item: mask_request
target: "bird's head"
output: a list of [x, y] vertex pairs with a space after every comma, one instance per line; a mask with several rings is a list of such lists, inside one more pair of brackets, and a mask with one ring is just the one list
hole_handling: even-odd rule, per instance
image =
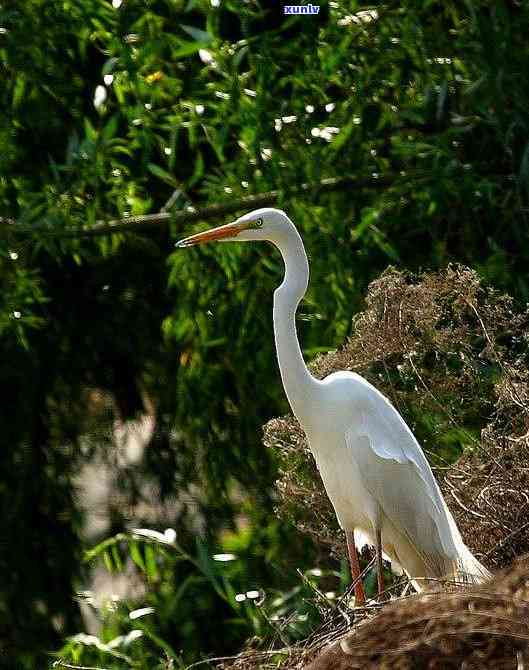
[[244, 215], [231, 223], [201, 232], [181, 240], [175, 245], [179, 247], [189, 247], [213, 241], [253, 241], [266, 240], [277, 243], [290, 234], [295, 229], [293, 224], [283, 211], [272, 208], [261, 208]]

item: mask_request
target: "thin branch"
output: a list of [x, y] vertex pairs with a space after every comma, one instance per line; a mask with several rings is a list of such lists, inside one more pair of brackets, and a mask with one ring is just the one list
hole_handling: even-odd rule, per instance
[[[222, 661], [230, 660], [234, 660], [241, 657], [244, 657], [244, 652], [238, 654], [229, 656], [212, 657], [201, 660], [195, 662], [190, 665], [186, 666], [185, 670], [190, 670], [204, 664]], [[266, 650], [261, 650], [257, 653], [262, 656], [269, 656], [279, 654], [283, 655], [288, 656], [291, 650], [284, 648], [286, 649]]]
[[63, 661], [60, 659], [54, 662], [52, 666], [54, 668], [66, 668], [70, 670], [106, 670], [108, 669], [97, 666], [86, 666], [70, 664]]
[[518, 534], [524, 530], [529, 526], [529, 522], [526, 523], [512, 531], [498, 543], [490, 550], [485, 554], [485, 557], [489, 557], [489, 556], [503, 547], [514, 536]]
[[[9, 218], [0, 217], [0, 226], [6, 226], [8, 234], [30, 236], [37, 232], [56, 237], [67, 238], [103, 236], [117, 233], [146, 232], [167, 225], [171, 222], [182, 226], [193, 222], [219, 219], [228, 214], [233, 214], [237, 212], [276, 204], [284, 192], [280, 189], [251, 195], [223, 203], [213, 204], [200, 209], [190, 208], [174, 212], [162, 211], [157, 213], [98, 222], [94, 226], [75, 229], [63, 229], [57, 230], [47, 224], [20, 224]], [[381, 177], [361, 177], [349, 176], [337, 178], [328, 178], [312, 184], [303, 183], [300, 187], [289, 190], [288, 194], [297, 195], [304, 193], [341, 191], [348, 187], [363, 188], [385, 188], [401, 177], [393, 174]], [[429, 175], [409, 173], [407, 178], [417, 179]]]

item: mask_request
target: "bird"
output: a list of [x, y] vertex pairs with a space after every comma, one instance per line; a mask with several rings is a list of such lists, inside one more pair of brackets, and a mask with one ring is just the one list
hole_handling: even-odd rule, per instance
[[419, 592], [432, 580], [454, 579], [458, 581], [479, 583], [492, 576], [466, 546], [444, 499], [421, 447], [405, 421], [390, 401], [363, 377], [353, 371], [337, 371], [320, 380], [313, 376], [305, 363], [296, 330], [296, 311], [308, 288], [309, 266], [304, 244], [296, 227], [284, 211], [273, 208], [260, 208], [244, 215], [233, 222], [189, 236], [176, 243], [175, 247], [184, 248], [215, 241], [223, 242], [238, 241], [242, 242], [269, 241], [277, 247], [284, 261], [284, 279], [273, 295], [273, 325], [277, 359], [283, 387], [292, 410], [304, 431], [327, 494], [333, 506], [338, 522], [345, 534], [356, 605], [364, 605], [366, 601], [356, 543], [363, 537], [375, 548], [378, 595], [384, 597], [383, 555], [390, 559], [393, 570], [405, 573]]

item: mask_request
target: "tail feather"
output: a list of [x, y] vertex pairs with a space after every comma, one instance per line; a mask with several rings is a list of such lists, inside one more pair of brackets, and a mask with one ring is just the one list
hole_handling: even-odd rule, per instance
[[455, 546], [458, 556], [452, 566], [453, 577], [459, 582], [470, 584], [480, 583], [491, 578], [492, 574], [479, 562], [464, 543], [455, 521], [444, 499], [443, 504], [446, 514], [447, 521], [451, 531], [452, 540]]
[[491, 573], [477, 560], [466, 546], [461, 549], [460, 556], [456, 559], [450, 559], [437, 556], [435, 557], [429, 556], [427, 562], [425, 562], [421, 577], [417, 579], [413, 579], [412, 575], [408, 574], [415, 589], [420, 593], [426, 590], [437, 589], [439, 581], [443, 582], [446, 580], [462, 585], [475, 585], [486, 581], [492, 577]]
[[456, 574], [454, 575], [458, 581], [462, 581], [464, 583], [480, 583], [491, 578], [492, 574], [480, 563], [466, 546], [464, 546], [456, 563], [457, 563]]

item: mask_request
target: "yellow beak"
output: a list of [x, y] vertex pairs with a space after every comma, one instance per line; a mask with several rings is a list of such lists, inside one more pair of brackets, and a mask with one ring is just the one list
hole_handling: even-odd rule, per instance
[[209, 242], [232, 238], [236, 237], [241, 232], [247, 228], [247, 224], [243, 223], [231, 223], [204, 231], [183, 239], [176, 243], [176, 247], [181, 248], [193, 246]]

